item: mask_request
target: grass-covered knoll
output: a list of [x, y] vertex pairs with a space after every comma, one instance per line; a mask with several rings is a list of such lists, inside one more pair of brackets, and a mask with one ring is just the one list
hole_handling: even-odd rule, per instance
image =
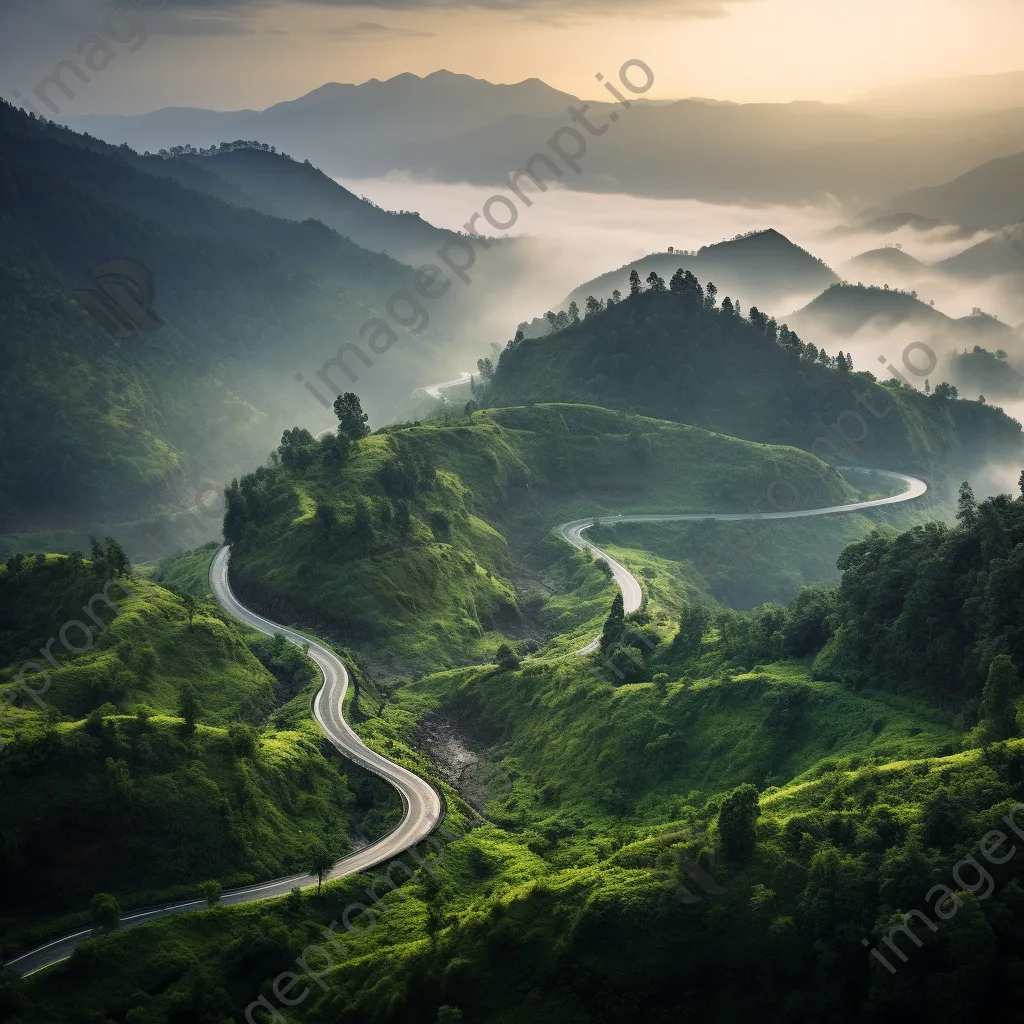
[[[352, 827], [375, 802], [380, 807], [367, 827], [380, 831], [397, 800], [332, 753], [309, 715], [309, 699], [321, 681], [312, 664], [282, 638], [263, 637], [222, 614], [215, 605], [192, 600], [113, 566], [105, 556], [92, 562], [76, 556], [43, 555], [13, 560], [0, 569], [1, 605], [6, 613], [0, 638], [5, 666], [0, 671], [0, 786], [5, 794], [0, 849], [4, 954], [87, 920], [90, 897], [101, 891], [115, 892], [124, 907], [146, 905], [196, 891], [196, 884], [213, 877], [228, 887], [305, 869], [309, 849], [322, 841], [338, 856], [348, 848]], [[76, 627], [64, 634], [73, 646], [89, 648], [76, 655], [50, 639], [72, 618], [92, 625], [89, 637]], [[111, 603], [95, 602], [96, 622], [84, 612], [92, 595], [105, 591]], [[208, 551], [187, 556], [180, 576], [211, 555]]]
[[[232, 577], [241, 592], [278, 616], [294, 618], [341, 637], [377, 665], [392, 671], [423, 672], [489, 657], [508, 633], [532, 634], [512, 580], [520, 573], [513, 551], [553, 584], [589, 585], [609, 601], [613, 588], [597, 569], [574, 565], [568, 546], [550, 534], [559, 523], [582, 516], [620, 511], [732, 511], [782, 475], [799, 482], [805, 508], [849, 500], [853, 492], [837, 473], [805, 453], [733, 439], [675, 423], [659, 422], [591, 407], [556, 406], [480, 411], [457, 423], [390, 428], [359, 440], [340, 458], [335, 438], [284, 443], [274, 461], [229, 489], [226, 535], [233, 544]], [[549, 612], [541, 606], [542, 633], [564, 632], [588, 620], [597, 609], [581, 606], [576, 621], [556, 596]]]
[[[3, 650], [0, 680], [17, 699], [0, 720], [0, 731], [16, 727], [21, 718], [41, 711], [40, 706], [16, 686], [21, 666], [31, 661], [26, 677], [29, 687], [43, 692], [42, 700], [52, 712], [72, 719], [83, 719], [90, 711], [108, 702], [125, 714], [143, 707], [155, 713], [178, 713], [184, 686], [194, 689], [201, 722], [224, 724], [234, 720], [263, 721], [275, 707], [274, 679], [254, 655], [241, 628], [210, 603], [188, 602], [173, 592], [134, 575], [108, 576], [97, 573], [97, 564], [72, 555], [39, 555], [11, 559], [0, 571], [0, 588], [9, 617], [0, 638]], [[63, 625], [73, 620], [86, 623], [90, 634], [75, 626], [64, 632], [69, 646], [86, 649], [76, 655], [59, 641]], [[84, 611], [97, 594], [92, 610], [103, 622], [102, 630]], [[46, 690], [38, 669], [49, 669], [50, 685]]]
[[588, 402], [696, 425], [738, 437], [795, 446], [844, 463], [857, 462], [881, 467], [946, 471], [1000, 454], [1017, 456], [1022, 450], [1021, 426], [1000, 411], [978, 403], [921, 394], [896, 382], [883, 386], [865, 369], [850, 373], [849, 366], [752, 308], [744, 318], [731, 302], [718, 307], [693, 276], [677, 276], [667, 291], [664, 280], [544, 337], [513, 340], [498, 361], [487, 402], [499, 406], [527, 401]]

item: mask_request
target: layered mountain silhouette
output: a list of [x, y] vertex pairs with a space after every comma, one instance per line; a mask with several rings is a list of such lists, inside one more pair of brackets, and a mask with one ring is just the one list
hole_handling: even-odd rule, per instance
[[901, 327], [916, 328], [921, 339], [933, 344], [942, 355], [949, 346], [965, 346], [987, 341], [994, 345], [1014, 341], [1013, 329], [991, 316], [980, 314], [959, 318], [950, 317], [906, 291], [874, 286], [839, 284], [831, 287], [806, 306], [784, 318], [791, 328], [821, 344], [833, 345], [853, 340], [866, 329], [882, 335]]
[[179, 175], [182, 163], [190, 163], [208, 174], [183, 176], [190, 186], [213, 194], [226, 195], [219, 182], [225, 182], [237, 189], [232, 200], [276, 217], [299, 221], [315, 218], [368, 250], [385, 252], [407, 263], [417, 264], [433, 258], [437, 248], [454, 238], [454, 233], [434, 227], [414, 213], [392, 213], [358, 197], [308, 162], [301, 163], [281, 154], [250, 148], [239, 148], [207, 156], [188, 155], [156, 163], [155, 172]]
[[[795, 201], [838, 195], [877, 203], [907, 190], [952, 179], [991, 159], [1008, 155], [1008, 140], [1024, 135], [1024, 107], [967, 116], [894, 119], [852, 107], [811, 102], [779, 104], [735, 104], [696, 99], [654, 104], [638, 97], [627, 113], [616, 103], [591, 103], [589, 116], [602, 133], [588, 139], [580, 174], [562, 175], [567, 187], [724, 201]], [[222, 112], [188, 108], [168, 108], [139, 116], [79, 116], [68, 123], [105, 140], [151, 151], [186, 144], [204, 148], [228, 138], [258, 138], [303, 160], [308, 158], [333, 177], [370, 177], [397, 170], [444, 181], [499, 185], [569, 122], [568, 108], [583, 101], [534, 79], [507, 86], [441, 70], [423, 78], [410, 74], [353, 85], [331, 82], [304, 96], [263, 109]], [[613, 126], [608, 119], [612, 112], [622, 113]]]
[[[389, 298], [412, 279], [411, 267], [362, 247], [316, 220], [288, 221], [246, 207], [267, 202], [275, 177], [304, 174], [318, 184], [314, 170], [232, 153], [235, 165], [260, 165], [260, 170], [220, 177], [208, 171], [233, 162], [149, 159], [31, 118], [0, 103], [0, 326], [5, 348], [4, 374], [0, 375], [0, 519], [9, 529], [62, 528], [98, 514], [124, 521], [157, 503], [171, 507], [199, 477], [224, 480], [231, 472], [260, 463], [288, 426], [330, 426], [333, 395], [357, 383], [334, 369], [330, 386], [314, 376], [371, 317], [385, 317]], [[433, 307], [430, 325], [416, 337], [392, 321], [397, 342], [369, 365], [350, 359], [361, 396], [377, 418], [435, 371], [436, 345], [450, 342], [459, 307], [457, 301]], [[152, 331], [115, 330], [118, 312], [103, 314], [106, 293], [89, 272], [109, 263], [134, 267], [151, 282]], [[368, 232], [390, 215], [333, 192]], [[115, 281], [110, 294], [137, 319], [142, 316]], [[326, 408], [296, 380], [297, 372], [325, 393]], [[433, 229], [419, 221], [414, 228], [429, 238]]]
[[1020, 187], [1024, 170], [1024, 152], [989, 161], [944, 184], [915, 190], [896, 197], [890, 204], [893, 208], [915, 212], [924, 216], [964, 224], [973, 224], [993, 228], [1024, 220], [1024, 190]]

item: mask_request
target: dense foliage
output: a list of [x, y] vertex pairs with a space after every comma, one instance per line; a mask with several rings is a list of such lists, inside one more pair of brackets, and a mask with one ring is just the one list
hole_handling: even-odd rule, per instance
[[487, 400], [496, 405], [532, 401], [590, 402], [689, 423], [735, 436], [796, 446], [835, 461], [899, 468], [926, 467], [943, 473], [981, 457], [1021, 456], [1021, 426], [997, 409], [973, 402], [924, 395], [900, 385], [881, 386], [869, 371], [852, 371], [844, 353], [844, 364], [753, 307], [744, 317], [727, 297], [719, 306], [713, 285], [702, 286], [690, 272], [682, 271], [668, 283], [649, 282], [645, 291], [637, 280], [635, 293], [549, 335], [512, 341], [500, 356]]
[[[579, 406], [549, 406], [476, 412], [452, 422], [388, 428], [362, 439], [363, 423], [350, 399], [339, 403], [340, 431], [315, 440], [307, 431], [287, 431], [271, 463], [230, 484], [224, 536], [233, 544], [232, 578], [240, 592], [276, 616], [314, 623], [358, 651], [368, 665], [394, 676], [492, 657], [506, 636], [538, 639], [575, 631], [608, 608], [590, 603], [593, 596], [611, 602], [611, 582], [594, 568], [572, 562], [569, 548], [552, 534], [555, 524], [585, 515], [620, 510], [681, 511], [736, 507], [780, 475], [801, 474], [809, 507], [840, 501], [851, 492], [840, 476], [817, 460], [791, 449], [771, 449], [683, 426]], [[538, 607], [515, 592], [516, 553], [528, 553], [547, 587]]]
[[[14, 557], [0, 571], [0, 738], [0, 785], [5, 795], [0, 836], [4, 953], [80, 920], [97, 891], [113, 892], [126, 908], [193, 893], [205, 878], [233, 886], [301, 869], [311, 843], [321, 840], [338, 856], [349, 844], [349, 827], [379, 800], [383, 810], [394, 798], [356, 772], [329, 751], [308, 715], [308, 699], [320, 680], [312, 664], [284, 638], [255, 634], [196, 597], [155, 585], [133, 575], [116, 540], [96, 545], [94, 561], [78, 555]], [[61, 630], [62, 623], [76, 620], [92, 629]], [[61, 645], [64, 638], [85, 652], [74, 653]], [[38, 674], [49, 668], [49, 686]]]
[[[328, 420], [333, 395], [328, 387], [324, 408], [294, 378], [299, 369], [321, 389], [314, 373], [338, 351], [340, 337], [351, 335], [403, 285], [410, 270], [384, 255], [368, 252], [316, 221], [288, 222], [215, 198], [199, 186], [220, 180], [187, 163], [177, 178], [168, 177], [166, 160], [144, 158], [36, 120], [0, 102], [0, 324], [5, 356], [0, 382], [0, 530], [68, 526], [102, 514], [123, 521], [155, 504], [182, 507], [187, 486], [204, 477], [221, 480], [241, 466], [253, 466], [299, 412]], [[165, 325], [127, 337], [112, 337], [72, 294], [76, 287], [97, 287], [88, 279], [92, 267], [122, 256], [146, 265], [156, 284], [154, 311]], [[357, 363], [363, 396], [386, 409], [429, 375], [431, 326], [414, 347], [398, 347], [388, 358], [388, 372]]]

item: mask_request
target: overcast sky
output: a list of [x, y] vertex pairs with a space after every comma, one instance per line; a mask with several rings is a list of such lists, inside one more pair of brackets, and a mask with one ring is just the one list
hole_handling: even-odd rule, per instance
[[[110, 24], [125, 43], [110, 43], [116, 56], [79, 91], [71, 113], [138, 112], [172, 104], [218, 108], [260, 107], [307, 92], [327, 81], [359, 82], [409, 71], [420, 75], [443, 68], [503, 83], [536, 77], [575, 95], [601, 96], [594, 73], [613, 73], [626, 58], [641, 58], [655, 70], [654, 98], [702, 96], [741, 101], [852, 100], [879, 86], [934, 77], [1011, 71], [1024, 67], [1019, 44], [1024, 35], [1024, 4], [1019, 0], [477, 0], [382, 0], [372, 4], [334, 0], [122, 0], [147, 11], [143, 45], [119, 19]], [[113, 4], [108, 0], [0, 0], [0, 88], [8, 100], [16, 88], [26, 95], [63, 59], [76, 58], [76, 46], [89, 32], [107, 35], [104, 26]]]

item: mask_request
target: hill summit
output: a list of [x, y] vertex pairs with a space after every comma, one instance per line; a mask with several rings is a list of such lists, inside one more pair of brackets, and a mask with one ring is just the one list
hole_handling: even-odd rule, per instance
[[674, 249], [649, 255], [581, 285], [565, 301], [564, 306], [575, 300], [582, 309], [588, 296], [606, 300], [614, 290], [628, 291], [630, 273], [635, 269], [644, 281], [652, 271], [668, 279], [680, 267], [705, 281], [713, 281], [720, 294], [739, 300], [745, 305], [755, 305], [775, 313], [782, 311], [787, 300], [808, 299], [839, 280], [837, 275], [823, 262], [776, 230], [770, 229], [750, 232], [703, 247], [695, 252]]

